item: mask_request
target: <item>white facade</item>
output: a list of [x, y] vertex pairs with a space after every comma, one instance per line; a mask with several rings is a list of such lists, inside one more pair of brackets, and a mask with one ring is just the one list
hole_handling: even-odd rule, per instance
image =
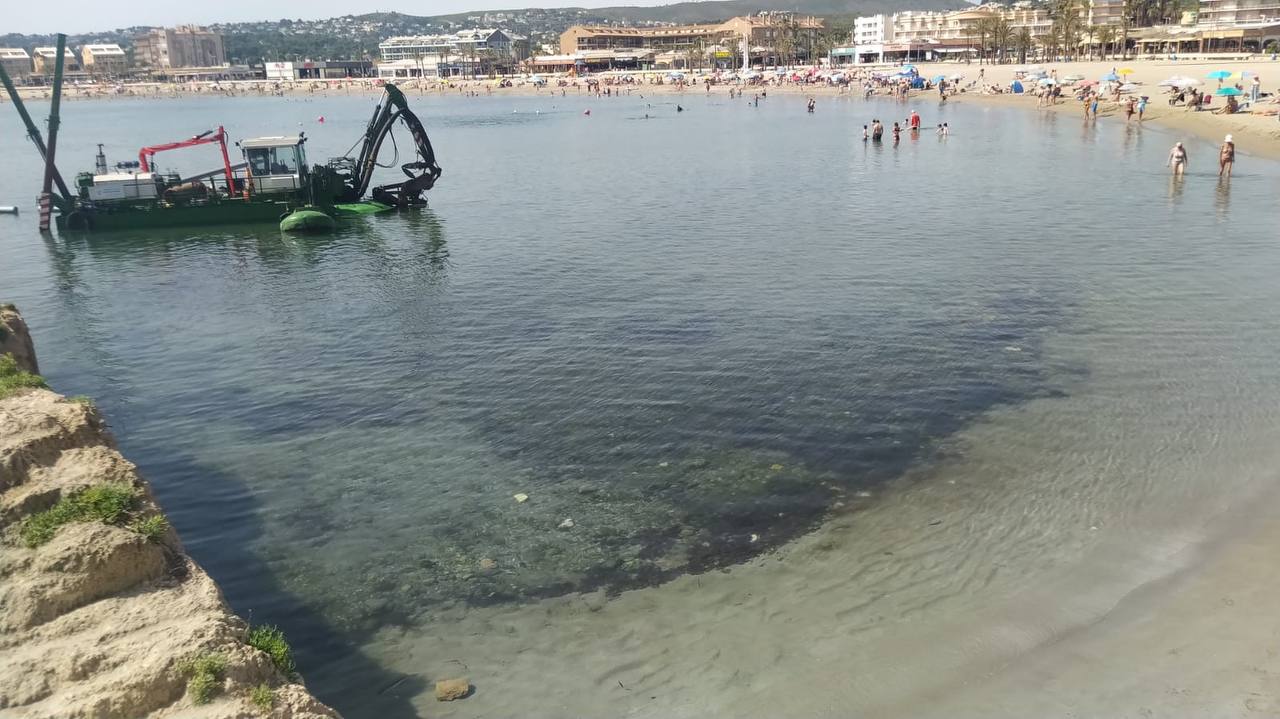
[[125, 72], [127, 65], [127, 57], [125, 52], [118, 44], [89, 44], [81, 47], [81, 59], [84, 69], [93, 73], [101, 75], [119, 75]]
[[384, 79], [429, 78], [438, 77], [440, 63], [446, 61], [446, 56], [433, 54], [411, 59], [405, 58], [377, 64], [378, 77]]
[[0, 63], [11, 77], [19, 81], [25, 81], [32, 72], [32, 61], [26, 50], [19, 48], [0, 48]]
[[389, 38], [378, 44], [382, 61], [387, 63], [418, 58], [429, 55], [474, 57], [487, 53], [505, 56], [514, 56], [513, 37], [499, 29], [472, 29], [446, 35], [402, 36]]
[[892, 17], [884, 14], [856, 17], [852, 40], [854, 45], [866, 45], [886, 43], [893, 41], [893, 26]]

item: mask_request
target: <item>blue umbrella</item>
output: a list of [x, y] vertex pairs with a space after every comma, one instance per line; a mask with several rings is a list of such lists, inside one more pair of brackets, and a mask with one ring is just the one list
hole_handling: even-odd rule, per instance
[[1217, 89], [1214, 94], [1222, 96], [1234, 96], [1241, 95], [1242, 91], [1234, 87], [1227, 86]]
[[1224, 70], [1220, 70], [1209, 73], [1207, 76], [1210, 79], [1221, 80], [1226, 79], [1231, 76], [1231, 72]]
[[1109, 73], [1100, 79], [1103, 82], [1113, 82], [1119, 80], [1119, 76], [1114, 73]]
[[934, 77], [931, 81], [935, 84], [942, 82], [946, 79], [946, 75], [939, 75]]

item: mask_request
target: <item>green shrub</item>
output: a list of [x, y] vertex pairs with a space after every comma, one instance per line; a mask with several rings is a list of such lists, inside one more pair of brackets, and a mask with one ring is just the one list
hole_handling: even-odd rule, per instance
[[141, 535], [150, 541], [157, 542], [161, 539], [169, 527], [169, 524], [164, 516], [159, 514], [136, 520], [130, 525], [130, 529]]
[[179, 672], [188, 678], [187, 687], [187, 692], [191, 697], [193, 703], [198, 705], [208, 703], [217, 693], [221, 686], [221, 679], [226, 667], [225, 658], [216, 653], [207, 653], [196, 657], [191, 657], [178, 664]]
[[94, 400], [90, 397], [86, 395], [75, 395], [67, 398], [68, 401], [74, 403], [83, 405], [92, 408], [96, 407]]
[[274, 692], [267, 684], [263, 683], [254, 688], [250, 694], [250, 701], [256, 706], [264, 712], [268, 712], [273, 708], [274, 702]]
[[38, 375], [19, 369], [15, 357], [10, 354], [1, 354], [0, 359], [0, 399], [10, 396], [23, 389], [30, 388], [47, 388], [47, 384], [43, 378]]
[[94, 486], [64, 497], [50, 509], [32, 515], [23, 522], [20, 534], [25, 545], [33, 548], [51, 540], [60, 527], [71, 522], [86, 521], [98, 521], [108, 524], [120, 524], [130, 511], [136, 507], [140, 496], [139, 490], [127, 484], [109, 483]]
[[247, 644], [266, 653], [271, 659], [273, 663], [286, 677], [293, 678], [297, 672], [291, 649], [281, 630], [273, 625], [252, 627], [247, 637]]

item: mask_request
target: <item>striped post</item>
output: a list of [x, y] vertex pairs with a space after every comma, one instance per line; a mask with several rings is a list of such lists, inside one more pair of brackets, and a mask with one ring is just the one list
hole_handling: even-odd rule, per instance
[[52, 198], [50, 193], [46, 192], [40, 195], [39, 200], [39, 229], [42, 231], [49, 231], [51, 223]]

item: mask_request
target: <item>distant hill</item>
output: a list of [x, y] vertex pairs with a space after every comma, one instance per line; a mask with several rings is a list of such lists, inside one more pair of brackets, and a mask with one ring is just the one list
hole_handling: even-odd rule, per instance
[[[619, 6], [606, 8], [557, 7], [467, 12], [433, 16], [418, 16], [399, 13], [370, 13], [315, 20], [287, 19], [215, 24], [209, 27], [224, 34], [227, 56], [232, 62], [250, 64], [265, 61], [296, 59], [353, 59], [376, 58], [378, 43], [389, 36], [451, 32], [469, 27], [497, 27], [528, 36], [535, 51], [540, 43], [555, 43], [562, 31], [574, 24], [652, 24], [716, 22], [765, 10], [786, 11], [826, 18], [829, 30], [836, 34], [848, 33], [854, 16], [912, 10], [946, 10], [972, 6], [964, 0], [705, 0], [650, 7]], [[91, 42], [118, 43], [129, 50], [133, 36], [145, 28], [133, 27], [69, 36], [69, 44], [74, 47]], [[53, 44], [53, 35], [0, 34], [0, 47], [31, 47]]]
[[[621, 6], [601, 8], [562, 8], [566, 11], [579, 11], [584, 15], [615, 23], [628, 22], [700, 23], [718, 21], [762, 11], [789, 11], [804, 15], [827, 17], [849, 17], [907, 10], [949, 10], [973, 6], [964, 0], [702, 0], [649, 7]], [[440, 20], [459, 21], [478, 13], [471, 12], [433, 17]], [[506, 11], [489, 11], [486, 15], [497, 12], [517, 14], [528, 10], [510, 10]]]

